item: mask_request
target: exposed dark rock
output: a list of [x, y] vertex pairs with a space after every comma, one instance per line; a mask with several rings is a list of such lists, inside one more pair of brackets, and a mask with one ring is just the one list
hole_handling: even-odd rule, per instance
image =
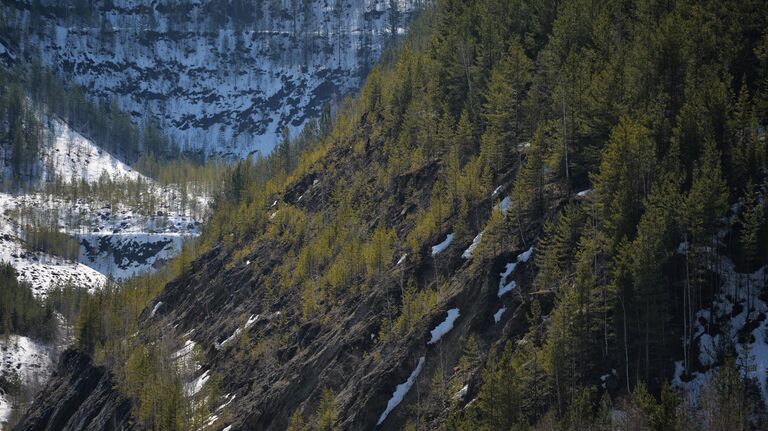
[[56, 430], [64, 431], [133, 429], [133, 421], [131, 417], [131, 402], [120, 395], [114, 388], [115, 383], [110, 374], [104, 367], [94, 365], [89, 356], [77, 350], [68, 350], [63, 353], [56, 371], [49, 381], [47, 387], [39, 393], [21, 421], [14, 429], [15, 431]]

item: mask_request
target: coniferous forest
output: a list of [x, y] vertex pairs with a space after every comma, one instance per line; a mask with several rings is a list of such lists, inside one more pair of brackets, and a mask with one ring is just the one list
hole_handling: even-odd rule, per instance
[[[159, 124], [133, 125], [129, 116], [78, 93], [73, 100], [91, 107], [72, 111], [96, 119], [85, 121], [93, 138], [157, 181], [206, 183], [211, 191], [209, 214], [198, 236], [186, 240], [178, 255], [150, 273], [106, 283], [100, 290], [60, 285], [41, 301], [7, 264], [0, 267], [0, 319], [5, 334], [56, 333], [54, 314], [69, 322], [73, 343], [61, 356], [57, 373], [18, 419], [14, 429], [293, 430], [760, 430], [768, 428], [768, 37], [768, 9], [763, 1], [436, 0], [421, 2], [406, 24], [398, 2], [381, 2], [391, 17], [388, 45], [357, 92], [326, 106], [298, 132], [284, 127], [270, 155], [188, 163]], [[18, 72], [17, 82], [0, 73], [0, 139], [15, 166], [36, 155], [34, 105], [64, 116], [29, 84], [46, 81], [49, 95], [74, 92], [50, 72]], [[78, 245], [68, 235], [39, 228], [27, 232], [29, 245], [77, 261]], [[223, 13], [210, 25], [248, 27], [248, 15]], [[273, 2], [286, 16], [313, 2]], [[222, 3], [223, 11], [240, 11], [243, 1]], [[121, 200], [131, 195], [88, 186]], [[99, 384], [85, 385], [76, 376], [89, 375]]]

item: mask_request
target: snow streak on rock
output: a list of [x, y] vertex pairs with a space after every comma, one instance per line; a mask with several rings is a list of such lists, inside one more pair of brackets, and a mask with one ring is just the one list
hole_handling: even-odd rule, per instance
[[455, 308], [448, 310], [446, 319], [431, 331], [431, 338], [427, 344], [435, 344], [446, 334], [453, 328], [455, 320], [460, 316], [459, 308]]
[[448, 233], [450, 234], [447, 234], [446, 239], [440, 243], [432, 247], [431, 252], [432, 255], [434, 256], [444, 251], [449, 247], [452, 242], [454, 237], [452, 233]]
[[473, 240], [470, 246], [463, 252], [462, 257], [465, 259], [471, 259], [472, 255], [472, 254], [477, 247], [479, 245], [482, 238], [484, 232], [480, 232]]
[[502, 317], [506, 310], [506, 307], [502, 307], [495, 313], [494, 314], [494, 322], [497, 323], [501, 320]]
[[400, 384], [397, 386], [384, 411], [381, 415], [376, 425], [381, 425], [390, 413], [400, 404], [407, 394], [410, 389], [413, 385], [418, 377], [423, 367], [425, 361], [425, 357], [421, 357], [415, 369], [404, 383]]

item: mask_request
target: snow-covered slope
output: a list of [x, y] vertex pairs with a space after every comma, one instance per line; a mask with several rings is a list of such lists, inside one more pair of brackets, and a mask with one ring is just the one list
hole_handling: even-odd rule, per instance
[[[108, 275], [118, 280], [149, 270], [180, 252], [183, 238], [199, 235], [200, 224], [190, 212], [174, 208], [166, 202], [157, 213], [150, 215], [143, 214], [139, 208], [119, 204], [113, 209], [105, 203], [93, 198], [79, 198], [74, 202], [70, 198], [49, 196], [42, 193], [19, 195], [0, 193], [0, 261], [8, 261], [15, 267], [21, 279], [31, 283], [35, 293], [42, 296], [52, 287], [71, 282], [83, 287], [96, 288], [104, 284]], [[78, 261], [74, 262], [44, 253], [31, 251], [24, 241], [24, 230], [19, 217], [30, 219], [48, 220], [51, 225], [55, 224], [59, 230], [77, 239], [80, 244]]]
[[[702, 388], [712, 377], [718, 368], [716, 364], [720, 361], [730, 346], [735, 347], [736, 364], [745, 375], [757, 383], [764, 401], [768, 405], [768, 305], [762, 298], [768, 273], [765, 266], [752, 273], [741, 273], [737, 271], [733, 262], [725, 256], [719, 256], [712, 266], [712, 270], [719, 275], [723, 284], [720, 293], [716, 295], [711, 307], [697, 311], [692, 342], [697, 353], [692, 359], [696, 368], [704, 371], [692, 371], [690, 378], [686, 377], [684, 364], [682, 360], [675, 363], [675, 371], [673, 385], [686, 390], [691, 400], [696, 400], [699, 396]], [[719, 333], [717, 328], [726, 328], [724, 334]]]
[[[56, 354], [50, 347], [26, 337], [12, 335], [5, 339], [0, 339], [0, 381], [15, 381], [25, 390], [33, 390], [42, 387], [52, 370], [52, 357]], [[16, 403], [13, 396], [0, 385], [0, 429], [3, 429], [9, 418]]]
[[18, 225], [8, 214], [19, 207], [19, 200], [23, 200], [26, 196], [15, 196], [8, 194], [0, 193], [0, 261], [12, 263], [17, 272], [20, 280], [31, 283], [34, 294], [42, 297], [52, 287], [69, 283], [88, 288], [97, 288], [103, 285], [106, 280], [106, 276], [87, 266], [77, 262], [73, 262], [46, 253], [29, 251], [21, 236], [21, 229]]
[[52, 181], [58, 178], [64, 182], [79, 181], [83, 180], [90, 183], [97, 182], [102, 175], [115, 179], [137, 180], [141, 175], [130, 167], [97, 146], [91, 141], [75, 131], [62, 121], [54, 118], [50, 122], [49, 133], [49, 144], [43, 146], [40, 160], [42, 167], [40, 180], [47, 181]]
[[179, 2], [175, 0], [146, 1], [136, 0], [114, 0], [108, 5], [97, 2], [98, 6], [80, 14], [56, 1], [41, 0], [40, 14], [30, 15], [32, 1], [20, 1], [6, 11], [11, 30], [32, 29], [32, 35], [20, 39], [17, 34], [0, 35], [0, 40], [17, 42], [8, 48], [11, 55], [31, 61], [38, 57], [62, 77], [84, 86], [93, 98], [116, 97], [120, 107], [138, 119], [150, 111], [183, 148], [238, 155], [259, 151], [265, 153], [273, 148], [283, 127], [296, 131], [310, 118], [317, 117], [326, 103], [358, 88], [363, 78], [386, 44], [394, 21], [401, 32], [410, 12], [420, 0], [399, 0], [398, 13], [390, 13], [390, 0], [327, 0], [254, 2], [242, 11], [230, 11], [223, 17], [224, 6], [210, 0]]
[[[38, 115], [40, 122], [43, 127], [38, 147], [39, 153], [28, 169], [16, 174], [21, 175], [27, 186], [39, 186], [56, 181], [64, 183], [81, 182], [96, 183], [102, 176], [115, 180], [128, 180], [135, 181], [141, 179], [148, 181], [145, 177], [117, 158], [102, 149], [89, 139], [74, 130], [59, 118], [45, 115]], [[10, 146], [2, 145], [0, 149], [0, 160], [6, 160], [6, 165], [0, 165], [0, 171], [4, 178], [11, 178], [14, 174], [8, 161], [11, 156], [3, 152], [10, 151]]]
[[[768, 305], [766, 301], [765, 290], [768, 279], [768, 266], [763, 266], [751, 272], [738, 269], [733, 260], [719, 251], [725, 246], [724, 241], [731, 228], [722, 228], [710, 247], [701, 252], [713, 252], [713, 258], [708, 261], [708, 269], [719, 278], [721, 284], [710, 305], [697, 311], [691, 337], [686, 343], [693, 348], [687, 371], [685, 360], [676, 361], [672, 385], [685, 391], [690, 401], [697, 403], [702, 390], [712, 378], [727, 355], [734, 355], [735, 363], [745, 378], [753, 380], [759, 388], [764, 402], [768, 406]], [[740, 214], [741, 204], [734, 204], [728, 218], [723, 220], [727, 226], [733, 226]], [[690, 252], [688, 243], [681, 243], [677, 251], [680, 255]]]
[[[0, 261], [10, 262], [16, 269], [20, 279], [31, 283], [35, 295], [44, 296], [50, 288], [70, 283], [92, 289], [103, 285], [109, 277], [119, 280], [150, 270], [179, 252], [184, 238], [199, 235], [200, 221], [205, 215], [208, 200], [198, 195], [181, 200], [179, 188], [171, 186], [160, 186], [131, 168], [67, 126], [63, 121], [51, 118], [44, 121], [47, 126], [40, 149], [40, 155], [30, 185], [38, 189], [57, 179], [64, 183], [75, 181], [93, 184], [107, 178], [119, 184], [141, 181], [140, 196], [135, 203], [110, 202], [92, 195], [34, 191], [23, 193], [0, 193]], [[76, 239], [80, 246], [78, 259], [73, 261], [32, 249], [24, 240], [26, 227], [32, 224], [53, 228]], [[151, 201], [151, 206], [141, 203]]]
[[179, 233], [161, 233], [157, 234], [145, 233], [121, 233], [112, 235], [87, 234], [78, 236], [81, 241], [81, 245], [79, 261], [97, 270], [103, 274], [110, 274], [114, 279], [119, 280], [125, 279], [137, 274], [148, 271], [177, 254], [181, 249], [184, 236]]

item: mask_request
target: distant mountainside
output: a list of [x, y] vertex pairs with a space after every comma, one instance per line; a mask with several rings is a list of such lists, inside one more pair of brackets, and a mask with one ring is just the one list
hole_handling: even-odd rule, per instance
[[419, 0], [275, 0], [250, 2], [205, 0], [192, 2], [117, 0], [66, 4], [48, 0], [3, 1], [4, 26], [0, 38], [0, 59], [10, 64], [22, 59], [49, 67], [63, 80], [82, 85], [90, 99], [116, 99], [121, 109], [130, 113], [139, 123], [152, 115], [183, 150], [240, 157], [257, 152], [267, 154], [276, 144], [284, 127], [294, 134], [311, 118], [319, 117], [325, 105], [358, 88], [375, 60], [379, 57], [393, 31], [400, 33]]

